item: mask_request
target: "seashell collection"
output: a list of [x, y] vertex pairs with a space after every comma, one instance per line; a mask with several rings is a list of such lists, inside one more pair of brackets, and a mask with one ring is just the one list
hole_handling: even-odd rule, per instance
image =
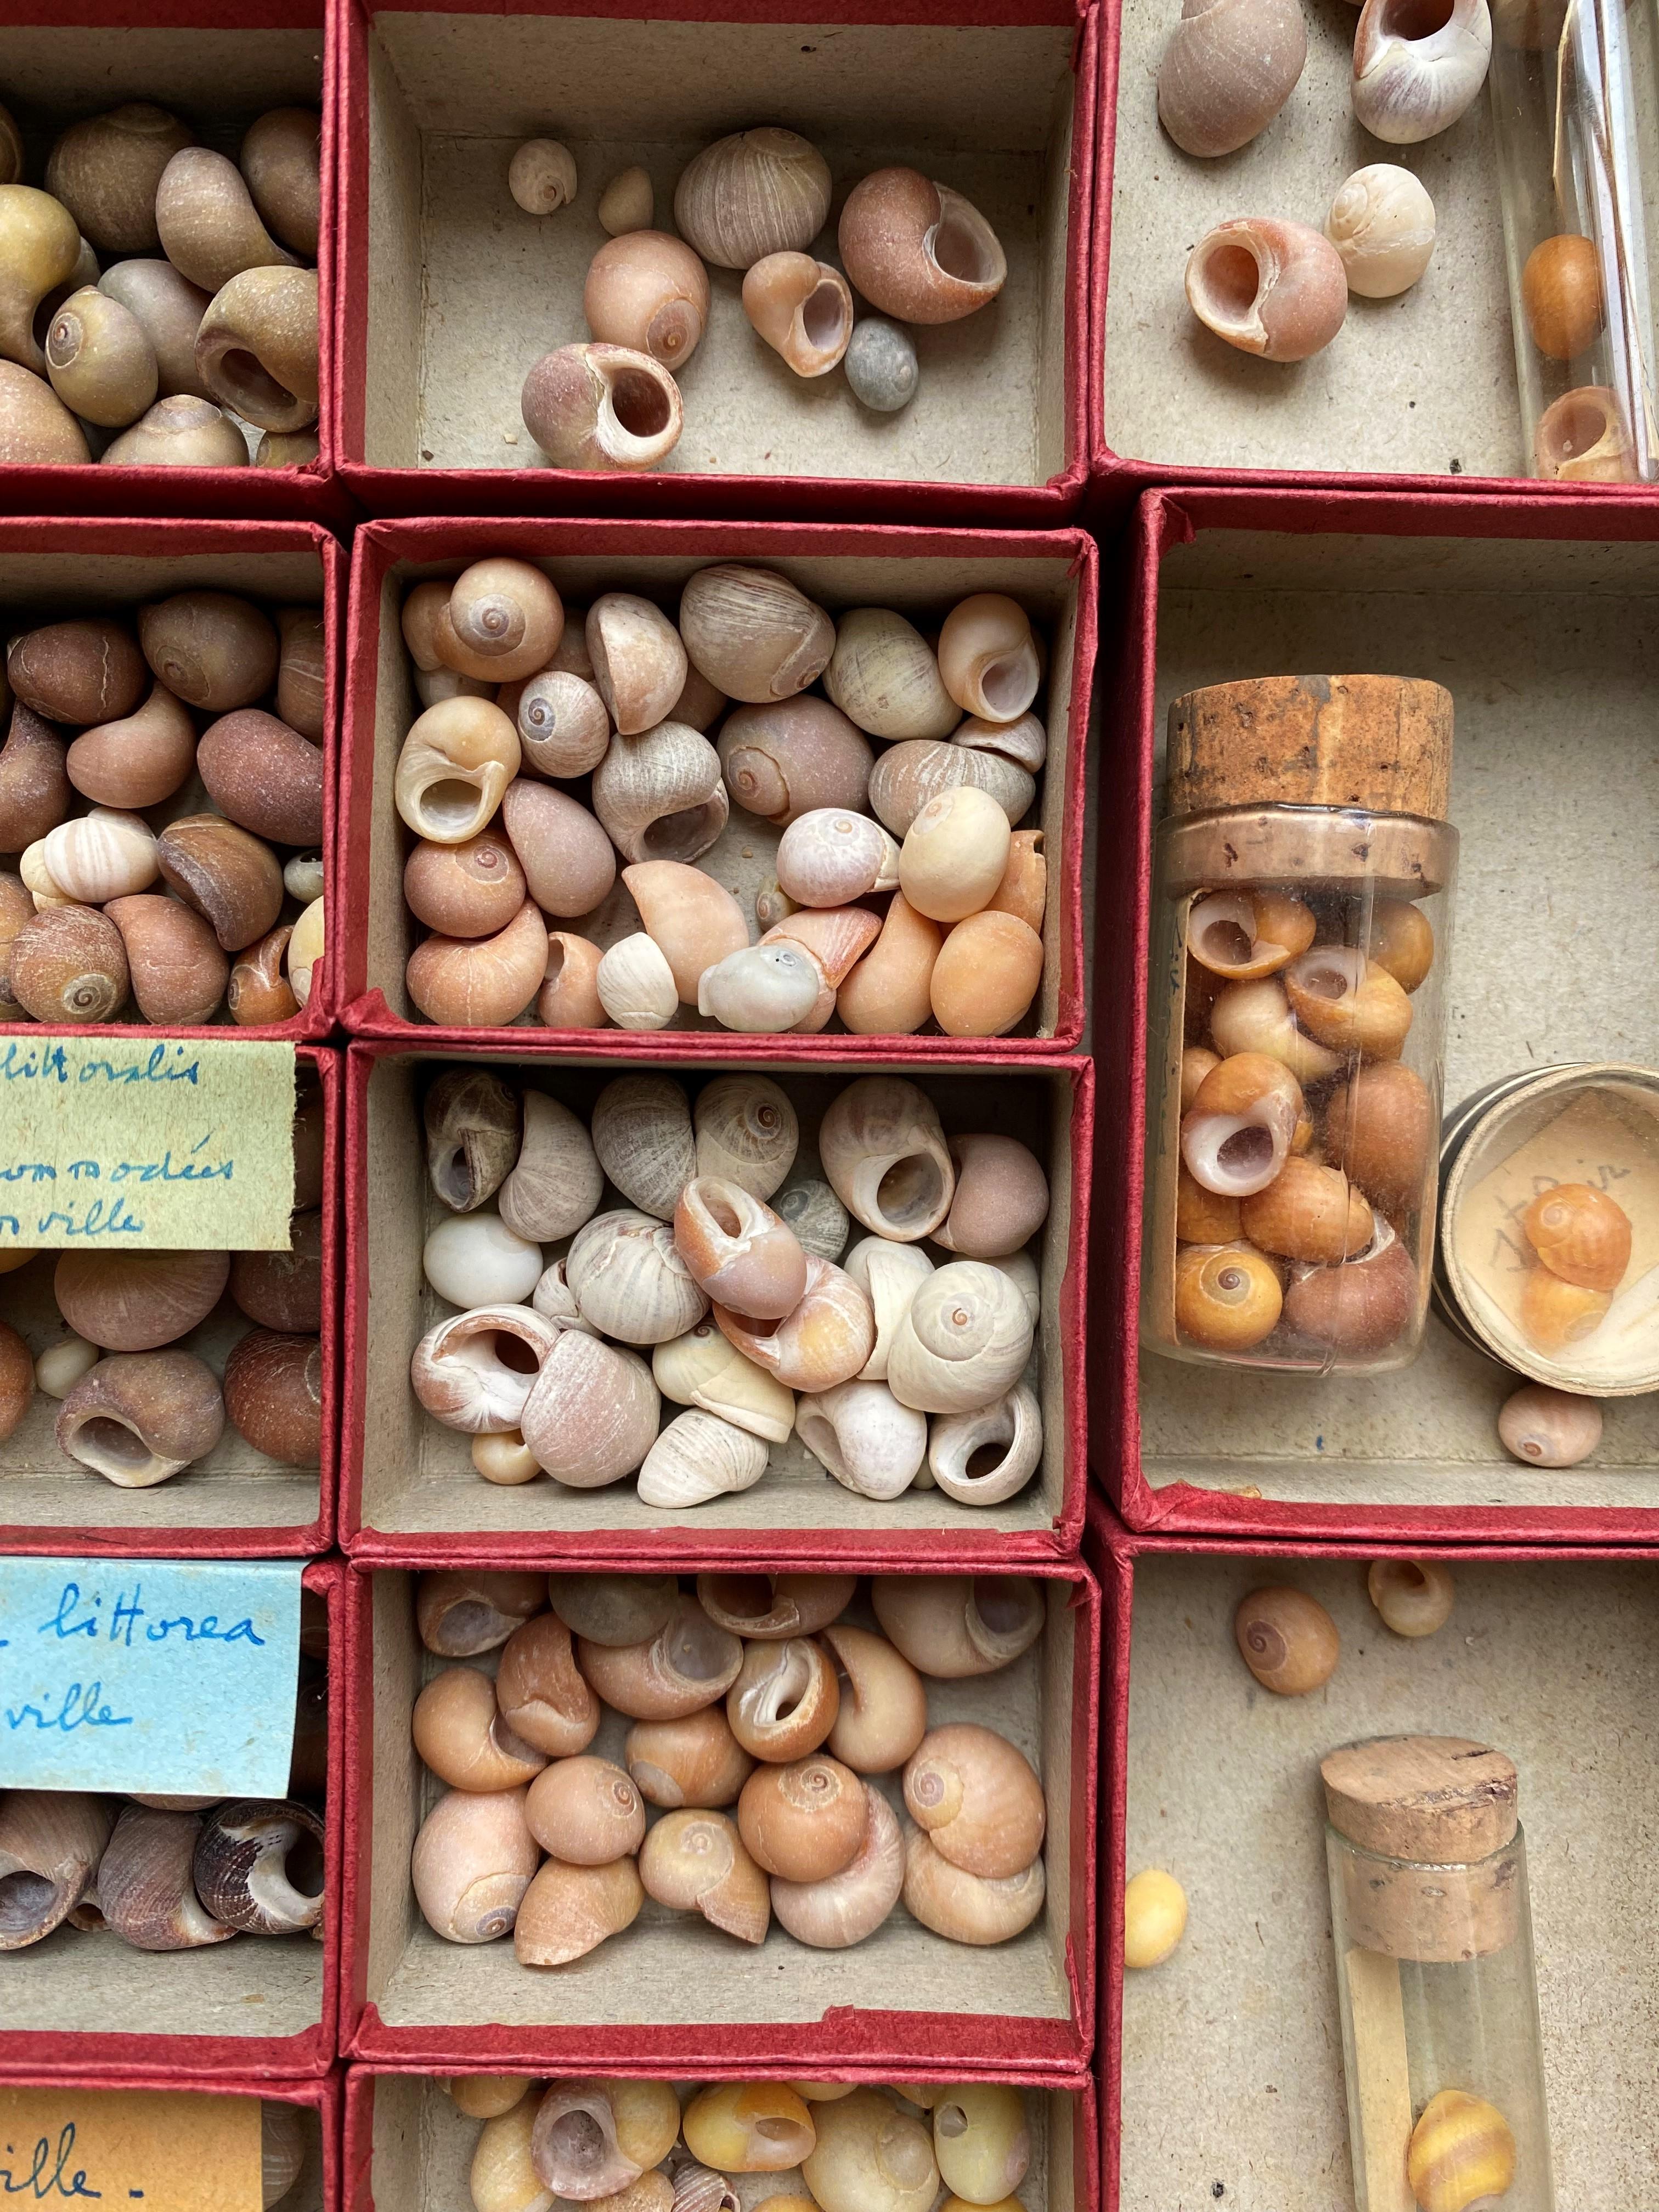
[[10, 155], [0, 188], [0, 451], [9, 463], [189, 467], [300, 465], [317, 457], [321, 116], [312, 107], [281, 106], [256, 118], [242, 136], [234, 157], [201, 141], [189, 122], [145, 100], [81, 118], [55, 136], [37, 181], [25, 181], [21, 139], [9, 112], [0, 107], [0, 137]]
[[667, 1074], [623, 1074], [605, 1085], [586, 1121], [541, 1089], [518, 1090], [484, 1064], [447, 1068], [427, 1091], [422, 1112], [429, 1183], [447, 1212], [424, 1242], [427, 1283], [451, 1309], [413, 1347], [410, 1388], [430, 1417], [471, 1437], [473, 1466], [486, 1480], [511, 1486], [547, 1474], [572, 1489], [595, 1489], [633, 1477], [643, 1504], [675, 1512], [756, 1486], [791, 1437], [846, 1490], [884, 1503], [926, 1486], [968, 1507], [1002, 1504], [1034, 1480], [1043, 1460], [1037, 1337], [1041, 1278], [1031, 1244], [1049, 1210], [1048, 1176], [1027, 1146], [1000, 1132], [947, 1136], [927, 1092], [902, 1077], [864, 1077], [836, 1095], [805, 1151], [795, 1104], [780, 1083], [758, 1073], [716, 1075], [692, 1094]]
[[[406, 988], [422, 1016], [445, 1027], [504, 1026], [530, 1014], [550, 1028], [653, 1030], [697, 1018], [750, 1035], [822, 1031], [833, 1023], [858, 1034], [1006, 1035], [1027, 1019], [1042, 981], [1048, 880], [1042, 830], [1029, 828], [1048, 745], [1040, 703], [1046, 650], [1024, 609], [1006, 595], [978, 592], [948, 609], [934, 637], [892, 609], [856, 608], [834, 617], [773, 569], [720, 563], [690, 576], [673, 615], [631, 592], [601, 592], [584, 612], [567, 606], [542, 568], [503, 556], [477, 561], [453, 580], [417, 583], [404, 599], [401, 623], [420, 704], [396, 764], [394, 801], [410, 837], [403, 884], [409, 912], [430, 932], [408, 957]], [[775, 848], [775, 872], [746, 910], [724, 878], [743, 879], [743, 859]]]
[[16, 632], [7, 643], [0, 702], [8, 717], [0, 772], [0, 1020], [74, 1025], [133, 1019], [173, 1028], [218, 1022], [268, 1026], [294, 1020], [307, 1003], [324, 949], [325, 738], [329, 697], [322, 612], [313, 606], [263, 607], [239, 593], [188, 588], [125, 613], [81, 612]]
[[[411, 1882], [427, 1925], [447, 1942], [483, 1945], [510, 1936], [520, 1966], [556, 1968], [586, 1956], [628, 1928], [647, 1905], [696, 1917], [744, 1945], [763, 1946], [774, 1919], [798, 1945], [837, 1951], [865, 1941], [899, 1911], [945, 1940], [977, 1946], [1008, 1942], [1030, 1925], [1044, 1906], [1043, 1784], [1025, 1753], [994, 1729], [966, 1722], [929, 1727], [927, 1680], [983, 1678], [1017, 1661], [1041, 1636], [1046, 1613], [1040, 1584], [1000, 1579], [985, 1591], [969, 1577], [875, 1577], [859, 1625], [846, 1618], [858, 1584], [854, 1575], [698, 1575], [694, 1595], [674, 1577], [440, 1571], [421, 1577], [415, 1604], [422, 1644], [448, 1664], [430, 1674], [411, 1714], [414, 1746], [442, 1792], [431, 1801], [412, 1847]], [[687, 2146], [703, 2165], [735, 2172], [740, 2107]], [[774, 2142], [779, 2165], [811, 2164], [811, 2129]], [[669, 2155], [679, 2125], [665, 2099], [660, 2146], [641, 2168]], [[548, 2104], [535, 2124], [543, 2145], [560, 2133]]]
[[[149, 1489], [179, 1476], [211, 1453], [228, 1430], [265, 1458], [287, 1467], [316, 1467], [320, 1456], [323, 1385], [323, 1127], [321, 1095], [302, 1088], [295, 1121], [295, 1206], [289, 1251], [114, 1250], [98, 1246], [9, 1255], [0, 1273], [0, 1442], [14, 1435], [41, 1397], [58, 1403], [52, 1433], [59, 1464], [75, 1463], [123, 1490]], [[52, 1320], [41, 1321], [48, 1271]], [[246, 1324], [222, 1352], [228, 1330]]]
[[[590, 337], [562, 343], [531, 367], [521, 392], [525, 427], [550, 463], [572, 469], [628, 470], [662, 466], [681, 435], [685, 418], [679, 380], [704, 334], [712, 309], [708, 268], [742, 272], [741, 307], [756, 337], [799, 378], [815, 380], [842, 366], [854, 396], [873, 414], [894, 413], [911, 404], [921, 385], [915, 347], [904, 326], [954, 323], [989, 306], [1006, 280], [1007, 259], [991, 225], [964, 196], [910, 167], [889, 166], [861, 177], [846, 198], [835, 234], [841, 268], [815, 253], [833, 200], [830, 165], [808, 139], [787, 128], [767, 126], [735, 132], [703, 149], [681, 173], [672, 201], [676, 234], [658, 228], [653, 186], [643, 168], [628, 167], [608, 180], [597, 210], [605, 240], [597, 247], [584, 287], [583, 313]], [[578, 190], [574, 158], [562, 143], [538, 138], [520, 145], [508, 167], [507, 191], [524, 213], [545, 217], [567, 208]], [[854, 293], [877, 312], [858, 319]]]
[[933, 2212], [935, 2205], [1024, 2207], [1018, 2192], [1033, 2165], [1034, 2132], [1022, 2089], [1006, 2083], [860, 2085], [844, 2081], [770, 2081], [678, 2084], [656, 2079], [537, 2081], [525, 2077], [470, 2074], [441, 2082], [460, 2113], [478, 2121], [467, 2184], [475, 2212], [525, 2212], [544, 2195], [577, 2203], [624, 2197], [635, 2212], [726, 2212], [739, 2203], [738, 2181], [757, 2176], [769, 2203], [816, 2206], [819, 2212]]

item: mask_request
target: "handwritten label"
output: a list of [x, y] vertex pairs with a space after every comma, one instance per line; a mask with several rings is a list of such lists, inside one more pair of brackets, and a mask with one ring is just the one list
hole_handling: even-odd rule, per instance
[[82, 2090], [0, 2087], [0, 2202], [20, 2207], [78, 2205], [83, 2212], [260, 2212], [262, 2110], [258, 2098], [169, 2092]]
[[136, 1028], [132, 1041], [70, 1037], [12, 1038], [0, 1042], [0, 1255], [9, 1248], [288, 1249], [293, 1198], [294, 1047], [259, 1042], [182, 1042]]
[[298, 1678], [301, 1564], [13, 1558], [0, 1562], [0, 1787], [233, 1797], [282, 1797], [287, 1794]]

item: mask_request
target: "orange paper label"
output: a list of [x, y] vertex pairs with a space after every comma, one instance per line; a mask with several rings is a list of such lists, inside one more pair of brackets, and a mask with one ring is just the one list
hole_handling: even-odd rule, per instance
[[258, 2098], [179, 2093], [0, 2087], [0, 2191], [8, 2203], [64, 2209], [73, 2201], [84, 2212], [262, 2212], [262, 2114]]

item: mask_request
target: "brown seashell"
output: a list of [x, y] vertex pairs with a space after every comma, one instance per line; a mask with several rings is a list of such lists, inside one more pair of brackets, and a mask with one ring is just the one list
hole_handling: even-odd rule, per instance
[[866, 738], [841, 710], [820, 697], [804, 694], [775, 702], [740, 705], [726, 716], [719, 733], [717, 751], [733, 804], [783, 828], [803, 814], [823, 808], [841, 808], [859, 813], [866, 809], [874, 753]]
[[0, 872], [0, 1020], [16, 1020], [25, 1018], [25, 1012], [12, 993], [10, 979], [12, 949], [17, 934], [36, 911], [33, 896], [18, 876]]
[[66, 903], [41, 908], [17, 932], [11, 948], [10, 987], [16, 1001], [36, 1021], [58, 1024], [102, 1023], [111, 1020], [127, 1000], [131, 976], [122, 939], [115, 923], [94, 908]]
[[60, 1314], [72, 1329], [106, 1352], [141, 1352], [173, 1343], [198, 1327], [217, 1305], [229, 1279], [230, 1257], [223, 1252], [184, 1251], [104, 1252], [69, 1250], [58, 1256], [54, 1279], [54, 1293]]
[[211, 1023], [225, 997], [230, 966], [212, 931], [202, 917], [177, 900], [155, 894], [138, 894], [111, 900], [102, 910], [119, 931], [127, 957], [132, 997], [147, 1021], [163, 1025]]
[[646, 1895], [633, 1857], [624, 1856], [598, 1867], [573, 1867], [552, 1857], [544, 1861], [522, 1898], [514, 1933], [515, 1956], [522, 1966], [558, 1966], [585, 1956], [609, 1937], [629, 1925], [637, 1916]]
[[671, 374], [650, 356], [626, 348], [597, 343], [565, 345], [545, 355], [531, 368], [522, 389], [521, 414], [532, 437], [555, 466], [583, 469], [646, 469], [657, 467], [678, 441], [684, 416], [679, 391]]
[[763, 1942], [770, 1917], [767, 1877], [750, 1856], [733, 1822], [720, 1812], [687, 1809], [668, 1813], [648, 1830], [640, 1855], [639, 1875], [647, 1893], [659, 1903], [678, 1910], [697, 1911], [712, 1924], [753, 1945]]
[[270, 690], [278, 668], [279, 644], [275, 627], [260, 611], [240, 595], [210, 590], [189, 590], [140, 610], [137, 632], [143, 655], [156, 677], [189, 705], [219, 714], [250, 704]]
[[980, 1878], [951, 1863], [921, 1829], [912, 1825], [904, 1834], [903, 1901], [913, 1917], [934, 1932], [957, 1942], [986, 1945], [1008, 1941], [1030, 1924], [1042, 1907], [1046, 1889], [1045, 1869], [1041, 1856], [1012, 1877]]
[[572, 1865], [597, 1866], [636, 1852], [645, 1835], [646, 1814], [640, 1792], [625, 1771], [610, 1760], [590, 1754], [559, 1759], [531, 1784], [526, 1817], [537, 1842], [552, 1856]]
[[653, 1635], [629, 1644], [604, 1644], [578, 1632], [577, 1657], [582, 1674], [605, 1703], [630, 1718], [649, 1720], [678, 1719], [714, 1704], [725, 1696], [742, 1667], [744, 1648], [738, 1639], [715, 1626], [691, 1598], [678, 1597], [665, 1624]]
[[204, 147], [189, 146], [172, 156], [157, 185], [154, 212], [161, 242], [168, 260], [191, 281], [214, 294], [240, 271], [292, 264], [294, 257], [269, 235], [260, 220], [246, 185], [229, 158]]
[[765, 945], [785, 939], [803, 945], [812, 954], [834, 993], [881, 934], [882, 919], [864, 907], [847, 906], [800, 910], [767, 931], [760, 941]]
[[472, 1657], [505, 1644], [518, 1626], [532, 1619], [547, 1603], [547, 1577], [526, 1571], [494, 1572], [453, 1569], [422, 1574], [416, 1592], [416, 1622], [421, 1641], [428, 1650], [444, 1657]]
[[9, 360], [0, 360], [0, 464], [14, 465], [89, 465], [94, 459], [81, 424], [52, 389], [46, 379]]
[[107, 1799], [83, 1793], [15, 1790], [0, 1798], [0, 1952], [21, 1950], [47, 1936], [77, 1907], [91, 1887], [111, 1832], [112, 1812]]
[[1371, 1206], [1340, 1170], [1291, 1156], [1267, 1188], [1243, 1198], [1239, 1209], [1242, 1235], [1261, 1251], [1303, 1261], [1334, 1263], [1358, 1255], [1370, 1245], [1374, 1230]]
[[123, 429], [143, 415], [157, 397], [158, 373], [153, 349], [139, 319], [122, 304], [88, 282], [70, 293], [56, 307], [46, 328], [45, 346], [47, 375], [56, 393], [87, 423], [106, 429]]
[[1022, 1655], [1041, 1636], [1047, 1612], [1042, 1585], [1028, 1578], [1008, 1577], [929, 1577], [906, 1575], [873, 1578], [871, 1598], [878, 1622], [898, 1650], [921, 1674], [941, 1680], [963, 1679], [996, 1672]]
[[510, 1931], [540, 1856], [524, 1820], [525, 1789], [503, 1791], [449, 1791], [427, 1815], [416, 1838], [410, 1861], [410, 1878], [422, 1913], [434, 1933], [448, 1942], [468, 1944], [493, 1942]]
[[240, 1251], [231, 1255], [228, 1286], [233, 1299], [249, 1320], [264, 1329], [314, 1334], [320, 1331], [322, 1317], [322, 1215], [317, 1209], [295, 1211], [291, 1222], [292, 1245], [289, 1251]]
[[919, 1746], [927, 1730], [927, 1693], [921, 1675], [909, 1661], [885, 1638], [847, 1624], [833, 1624], [823, 1631], [823, 1640], [836, 1664], [841, 1695], [836, 1720], [826, 1744], [830, 1754], [860, 1774], [889, 1772], [904, 1765]]
[[1284, 1322], [1299, 1335], [1338, 1353], [1351, 1356], [1376, 1352], [1395, 1341], [1409, 1327], [1419, 1302], [1419, 1270], [1409, 1250], [1384, 1222], [1378, 1222], [1375, 1249], [1338, 1267], [1297, 1267], [1284, 1294]]
[[60, 1449], [122, 1488], [143, 1488], [166, 1480], [213, 1449], [223, 1431], [224, 1407], [218, 1381], [203, 1362], [185, 1352], [172, 1350], [111, 1356], [100, 1361], [64, 1398], [54, 1431]]
[[904, 1856], [899, 1823], [886, 1800], [872, 1784], [863, 1784], [868, 1820], [864, 1837], [852, 1861], [836, 1874], [808, 1884], [775, 1878], [770, 1888], [773, 1907], [781, 1925], [799, 1942], [820, 1948], [844, 1948], [863, 1941], [884, 1922], [898, 1901], [904, 1879]]
[[527, 899], [510, 922], [493, 937], [462, 941], [434, 934], [415, 949], [407, 963], [406, 988], [420, 1012], [434, 1023], [467, 1028], [501, 1026], [512, 1023], [534, 1000], [544, 979], [549, 935], [535, 902]]
[[839, 270], [806, 253], [787, 252], [768, 255], [748, 269], [741, 290], [744, 310], [755, 331], [799, 376], [819, 377], [834, 368], [845, 355], [854, 326], [854, 308], [850, 289]]
[[319, 248], [321, 212], [320, 160], [321, 118], [315, 107], [295, 106], [271, 109], [256, 119], [244, 136], [237, 161], [255, 206], [269, 230], [295, 252], [314, 260]]
[[492, 827], [459, 845], [444, 845], [417, 840], [404, 866], [404, 900], [416, 918], [430, 928], [449, 937], [471, 938], [495, 933], [506, 926], [523, 905], [526, 895], [524, 872], [503, 830]]
[[74, 124], [57, 138], [46, 161], [44, 188], [68, 209], [82, 236], [102, 255], [154, 254], [161, 245], [155, 221], [155, 198], [160, 180], [173, 155], [195, 142], [188, 127], [164, 109], [146, 102], [132, 102]]
[[320, 845], [324, 833], [322, 751], [276, 716], [255, 708], [242, 708], [216, 720], [203, 733], [197, 750], [197, 767], [211, 799], [229, 819], [258, 836], [276, 844], [305, 847]]
[[198, 1898], [192, 1877], [193, 1863], [204, 1826], [195, 1811], [134, 1805], [122, 1809], [98, 1868], [97, 1903], [105, 1924], [136, 1948], [153, 1953], [198, 1948], [228, 1941], [236, 1931], [207, 1909]]
[[495, 1698], [504, 1722], [517, 1737], [550, 1757], [564, 1759], [586, 1750], [598, 1729], [602, 1715], [600, 1704], [576, 1665], [569, 1628], [556, 1613], [542, 1613], [525, 1621], [507, 1636], [495, 1677]]
[[200, 398], [205, 397], [195, 364], [194, 339], [211, 295], [191, 284], [164, 258], [137, 258], [117, 262], [98, 279], [99, 289], [129, 309], [143, 328], [157, 360], [160, 396], [164, 399], [183, 395]]
[[32, 709], [20, 702], [13, 706], [6, 741], [0, 750], [0, 842], [6, 850], [20, 852], [46, 836], [66, 818], [71, 802], [70, 780], [66, 772], [66, 749], [61, 738]]
[[1042, 848], [1044, 833], [1040, 830], [1016, 830], [1011, 836], [1008, 862], [1002, 878], [988, 902], [986, 911], [1009, 913], [1040, 935], [1042, 930], [1046, 905], [1048, 868]]
[[313, 743], [320, 743], [325, 734], [328, 699], [326, 643], [323, 617], [319, 610], [308, 607], [279, 608], [276, 617], [280, 639], [276, 711], [289, 726]]
[[319, 1338], [260, 1329], [250, 1332], [234, 1345], [226, 1358], [223, 1382], [225, 1412], [238, 1433], [255, 1449], [286, 1466], [312, 1467], [319, 1462], [323, 1393], [321, 1351]]
[[740, 2200], [732, 2184], [722, 2173], [693, 2162], [680, 2166], [672, 2184], [672, 2212], [740, 2212]]
[[641, 1794], [653, 1804], [668, 1810], [684, 1807], [712, 1808], [734, 1804], [756, 1762], [734, 1738], [722, 1705], [716, 1704], [673, 1719], [636, 1722], [628, 1732], [623, 1753], [629, 1771]]
[[14, 1433], [29, 1408], [34, 1389], [33, 1361], [27, 1346], [16, 1329], [0, 1322], [0, 1442]]
[[225, 1003], [234, 1022], [243, 1026], [276, 1024], [292, 1019], [300, 1009], [285, 970], [285, 954], [293, 933], [291, 925], [283, 925], [246, 950], [231, 969]]
[[195, 395], [179, 394], [158, 399], [134, 424], [121, 432], [105, 449], [100, 459], [104, 465], [222, 468], [248, 465], [249, 457], [243, 434], [234, 422], [210, 400]]
[[544, 979], [536, 1003], [538, 1021], [551, 1028], [599, 1028], [607, 1025], [608, 1018], [599, 998], [597, 978], [603, 956], [599, 946], [584, 938], [563, 932], [549, 932]]
[[1431, 1096], [1420, 1077], [1400, 1062], [1385, 1061], [1363, 1067], [1331, 1093], [1324, 1119], [1324, 1139], [1332, 1164], [1341, 1168], [1376, 1205], [1394, 1212], [1418, 1203], [1433, 1146], [1438, 1139], [1438, 1123]]
[[836, 1670], [821, 1646], [808, 1638], [795, 1638], [783, 1642], [755, 1643], [746, 1646], [742, 1666], [726, 1696], [726, 1716], [739, 1744], [758, 1759], [780, 1763], [800, 1760], [823, 1743], [834, 1724], [840, 1702]]
[[588, 809], [562, 790], [520, 776], [507, 785], [501, 801], [501, 821], [522, 870], [529, 896], [544, 914], [568, 920], [591, 913], [608, 896], [616, 878], [616, 856], [609, 837]]
[[864, 1842], [869, 1820], [864, 1785], [854, 1771], [829, 1755], [814, 1755], [787, 1764], [763, 1765], [746, 1781], [738, 1802], [738, 1822], [746, 1848], [767, 1873], [796, 1882], [817, 1881], [840, 1872], [852, 1862]]
[[422, 1114], [428, 1176], [436, 1194], [453, 1212], [470, 1212], [494, 1194], [515, 1164], [521, 1139], [521, 1109], [518, 1095], [486, 1067], [457, 1066], [440, 1074], [427, 1094]]
[[265, 935], [277, 921], [284, 895], [282, 869], [269, 846], [244, 829], [220, 816], [199, 813], [172, 822], [158, 838], [155, 857], [164, 879], [182, 899], [208, 920], [225, 951], [240, 951]]
[[6, 658], [6, 675], [16, 696], [40, 715], [79, 726], [98, 724], [126, 716], [136, 708], [145, 690], [143, 660], [128, 627], [109, 617], [88, 617], [48, 624], [26, 632], [13, 641]]
[[958, 320], [994, 300], [1007, 276], [1006, 257], [989, 222], [963, 195], [906, 167], [881, 169], [864, 178], [848, 197], [840, 219], [838, 239], [842, 259], [852, 283], [878, 311], [907, 323], [940, 324]]
[[805, 690], [823, 673], [835, 648], [836, 627], [823, 609], [806, 598], [791, 580], [774, 571], [732, 562], [700, 568], [689, 578], [681, 594], [678, 628], [691, 662], [708, 682], [731, 698], [757, 704], [784, 701]]
[[193, 1877], [202, 1904], [226, 1925], [248, 1934], [270, 1936], [300, 1933], [319, 1926], [324, 1910], [324, 1831], [319, 1817], [304, 1805], [287, 1801], [241, 1800], [219, 1808], [207, 1816], [194, 1854]]
[[1185, 281], [1187, 297], [1194, 314], [1211, 331], [1240, 350], [1274, 362], [1297, 362], [1320, 351], [1337, 336], [1346, 318], [1348, 299], [1347, 276], [1340, 254], [1322, 233], [1303, 222], [1267, 217], [1240, 217], [1224, 222], [1207, 231], [1188, 257]]
[[831, 189], [830, 167], [814, 145], [795, 131], [774, 126], [744, 131], [722, 137], [697, 155], [680, 175], [673, 197], [676, 226], [704, 259], [721, 267], [746, 270], [767, 254], [805, 247], [817, 236], [828, 214]]
[[268, 266], [249, 269], [232, 276], [216, 293], [201, 320], [196, 344], [197, 364], [202, 380], [220, 404], [270, 434], [293, 434], [316, 422], [319, 402], [319, 278], [315, 270]]
[[962, 1257], [985, 1260], [1006, 1258], [1020, 1249], [1039, 1229], [1049, 1212], [1049, 1187], [1044, 1170], [1030, 1150], [1015, 1138], [983, 1132], [950, 1139], [949, 1150], [957, 1171], [951, 1212], [933, 1233], [934, 1242]]
[[711, 1573], [698, 1577], [698, 1598], [707, 1614], [720, 1626], [746, 1639], [771, 1642], [811, 1636], [834, 1621], [851, 1601], [857, 1583], [854, 1576], [821, 1574], [753, 1575]]
[[66, 766], [69, 782], [96, 805], [125, 810], [151, 807], [171, 797], [188, 780], [196, 759], [196, 729], [187, 709], [158, 681], [143, 703], [130, 715], [88, 728], [70, 745]]
[[994, 751], [939, 739], [907, 738], [887, 747], [872, 772], [868, 805], [890, 833], [902, 840], [923, 806], [942, 793], [968, 784], [989, 793], [1000, 803], [1012, 826], [1031, 808], [1036, 794], [1036, 777], [1018, 763]]

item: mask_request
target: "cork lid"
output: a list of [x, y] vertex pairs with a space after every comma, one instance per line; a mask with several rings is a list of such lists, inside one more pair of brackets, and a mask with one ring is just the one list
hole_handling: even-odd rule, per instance
[[1409, 1735], [1378, 1738], [1344, 1746], [1321, 1762], [1328, 1817], [1334, 1828], [1363, 1849], [1389, 1857], [1439, 1863], [1469, 1863], [1486, 1858], [1513, 1840], [1518, 1820], [1518, 1778], [1514, 1763], [1500, 1751], [1473, 1741], [1451, 1737]]
[[1175, 699], [1168, 714], [1168, 810], [1175, 815], [1267, 803], [1355, 807], [1444, 821], [1447, 813], [1453, 733], [1453, 701], [1446, 689], [1431, 681], [1389, 675], [1269, 676], [1206, 687]]

